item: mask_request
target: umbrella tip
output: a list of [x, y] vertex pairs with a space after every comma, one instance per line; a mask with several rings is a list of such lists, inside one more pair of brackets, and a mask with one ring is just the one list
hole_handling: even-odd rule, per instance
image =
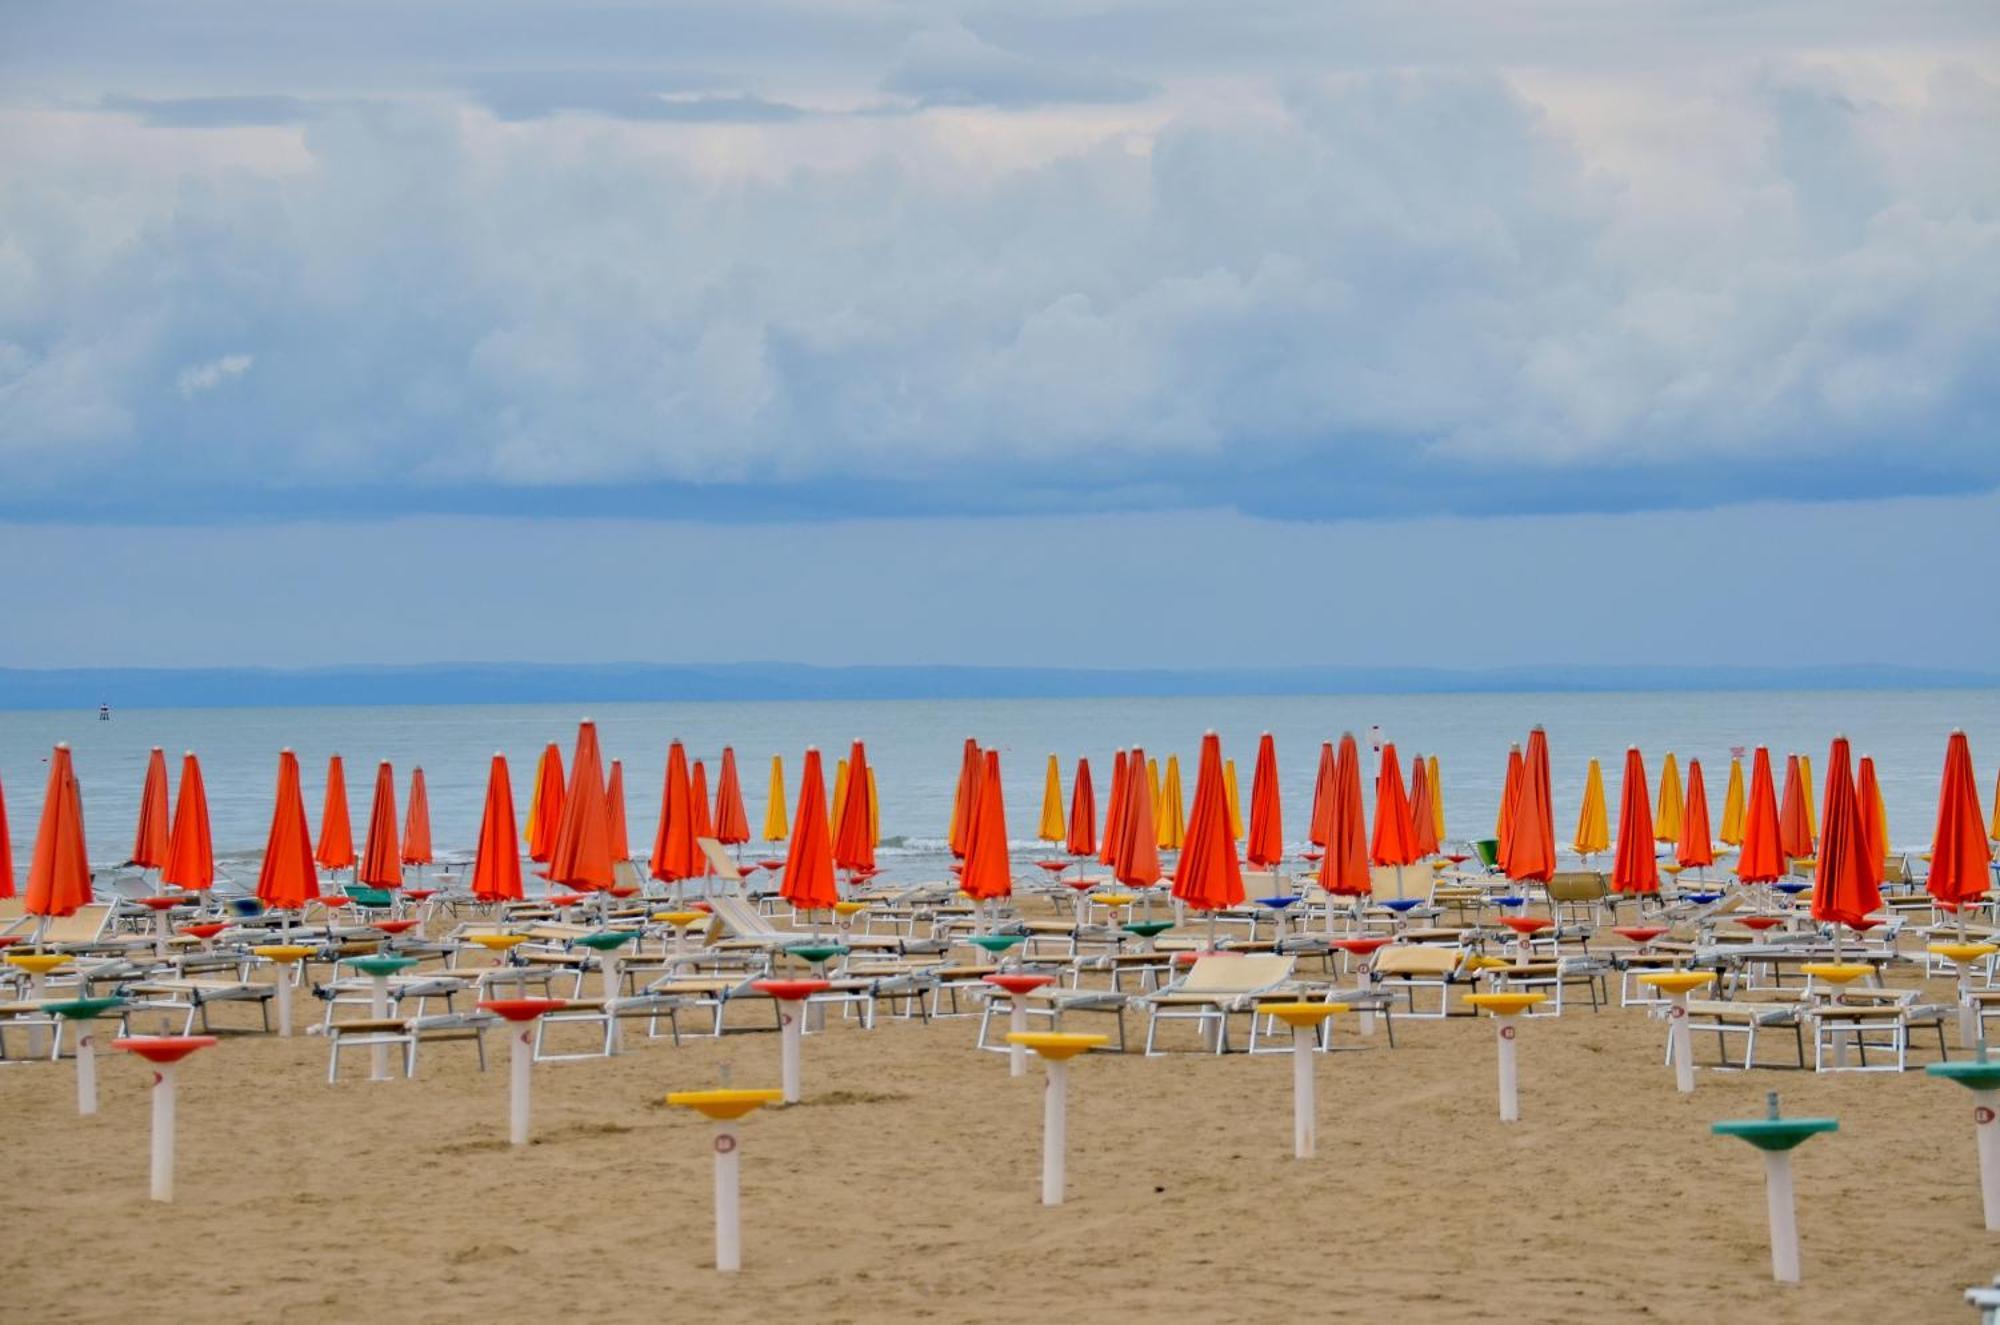
[[281, 754], [289, 754], [293, 753], [293, 749], [289, 746], [281, 747]]
[[504, 757], [504, 753], [498, 749], [493, 752], [493, 757], [498, 758]]
[[69, 750], [69, 744], [65, 741], [58, 741], [55, 745], [55, 750]]
[[157, 746], [151, 747], [153, 752], [162, 752], [162, 746]]
[[195, 751], [189, 749], [184, 751], [184, 756], [191, 758], [195, 756]]

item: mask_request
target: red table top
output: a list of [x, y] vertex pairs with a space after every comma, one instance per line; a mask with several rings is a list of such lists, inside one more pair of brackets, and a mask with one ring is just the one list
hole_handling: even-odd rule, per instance
[[982, 978], [984, 982], [1017, 995], [1026, 993], [1054, 982], [1056, 977], [1045, 974], [1037, 974], [1025, 973], [1004, 973], [990, 974]]
[[133, 899], [138, 904], [157, 911], [164, 911], [174, 907], [192, 904], [194, 899], [189, 897], [148, 896]]
[[1332, 945], [1352, 955], [1359, 956], [1367, 956], [1392, 943], [1392, 938], [1380, 936], [1370, 936], [1333, 939]]
[[1667, 932], [1666, 927], [1654, 926], [1626, 926], [1615, 928], [1613, 932], [1636, 943], [1645, 943], [1659, 937]]
[[203, 940], [212, 938], [230, 927], [226, 922], [204, 922], [179, 927], [179, 932]]
[[800, 1001], [830, 988], [830, 982], [818, 979], [800, 978], [796, 979], [764, 979], [753, 982], [753, 988], [780, 1001]]
[[1501, 922], [1517, 933], [1525, 936], [1533, 934], [1551, 926], [1553, 922], [1547, 918], [1527, 917], [1503, 917]]
[[115, 1039], [112, 1043], [113, 1048], [138, 1054], [157, 1064], [173, 1064], [198, 1050], [218, 1044], [217, 1036], [144, 1036]]
[[384, 933], [393, 935], [404, 933], [417, 926], [421, 922], [415, 919], [385, 919], [371, 922], [370, 927]]
[[566, 1000], [545, 998], [512, 998], [481, 1001], [478, 1005], [481, 1009], [493, 1012], [505, 1019], [516, 1022], [531, 1021], [549, 1012], [562, 1009], [567, 1006]]

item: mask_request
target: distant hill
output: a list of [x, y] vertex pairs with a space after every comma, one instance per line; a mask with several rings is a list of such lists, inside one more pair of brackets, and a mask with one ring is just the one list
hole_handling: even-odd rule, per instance
[[406, 666], [343, 666], [311, 669], [185, 668], [0, 669], [0, 709], [154, 708], [570, 702], [944, 698], [1014, 698], [1590, 691], [2000, 688], [2000, 673], [1896, 666], [1760, 668], [1716, 666], [1546, 666], [1475, 669], [1368, 667], [1308, 667], [1253, 669], [1104, 669], [907, 666], [819, 667], [786, 663], [747, 662], [723, 664], [607, 664], [459, 663]]

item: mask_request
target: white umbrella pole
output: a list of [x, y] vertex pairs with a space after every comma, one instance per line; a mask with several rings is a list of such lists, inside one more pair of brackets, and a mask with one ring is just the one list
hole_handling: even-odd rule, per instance
[[[388, 979], [386, 975], [371, 976], [371, 1017], [377, 1020], [387, 1019], [389, 1010]], [[371, 1081], [388, 1080], [388, 1044], [379, 1042], [371, 1046]]]
[[621, 1028], [616, 1006], [621, 990], [621, 962], [616, 949], [607, 949], [600, 956], [603, 980], [603, 995], [607, 1020], [607, 1053], [614, 1055], [621, 1051]]
[[1054, 1206], [1063, 1204], [1065, 1184], [1066, 1118], [1066, 1094], [1067, 1062], [1051, 1057], [1045, 1061], [1045, 1108], [1042, 1189], [1042, 1205]]
[[154, 909], [154, 920], [155, 955], [157, 960], [164, 961], [167, 957], [168, 937], [166, 913], [161, 909]]
[[[75, 1056], [78, 1096], [78, 1111], [81, 1116], [95, 1115], [98, 1111], [94, 1035], [91, 1023], [86, 1020], [77, 1023], [77, 1042]], [[1982, 1155], [1985, 1148], [1982, 1142]]]
[[732, 1122], [723, 1121], [717, 1125], [714, 1141], [715, 1161], [715, 1213], [716, 1269], [721, 1272], [737, 1272], [741, 1269], [739, 1139]]
[[1688, 1026], [1688, 994], [1684, 992], [1677, 995], [1669, 1010], [1670, 1026], [1670, 1050], [1674, 1061], [1676, 1088], [1682, 1094], [1692, 1093], [1695, 1088], [1694, 1068], [1692, 1060], [1691, 1035]]
[[517, 1146], [527, 1145], [529, 1139], [531, 1108], [531, 1076], [534, 1032], [531, 1023], [523, 1022], [512, 1027], [510, 1057], [510, 1144]]
[[152, 1108], [151, 1165], [151, 1200], [170, 1203], [173, 1199], [175, 1148], [175, 1065], [162, 1063], [155, 1065]]
[[278, 966], [276, 997], [278, 1007], [279, 1033], [281, 1038], [291, 1038], [293, 1031], [291, 976], [291, 967], [287, 964]]
[[[1009, 992], [1009, 1030], [1012, 1035], [1025, 1034], [1028, 1029], [1024, 993]], [[1020, 1077], [1026, 1074], [1027, 1049], [1021, 1042], [1009, 1040], [1010, 1077]]]
[[1959, 961], [1957, 965], [1958, 1030], [1962, 1049], [1973, 1050], [1977, 1048], [1979, 1038], [1978, 1025], [1978, 1013], [1971, 999], [1969, 978], [1971, 962]]
[[1498, 1022], [1497, 1037], [1499, 1115], [1502, 1122], [1518, 1122], [1519, 1116], [1516, 1052], [1515, 1045], [1516, 1029], [1511, 1022], [1495, 1018]]
[[2000, 1091], [1974, 1091], [1974, 1114], [1985, 1224], [1989, 1231], [2000, 1230]]
[[[43, 1051], [43, 1027], [38, 1023], [30, 1023], [28, 1039], [29, 1058], [38, 1058]], [[29, 980], [29, 1000], [38, 1002], [45, 998], [46, 983], [45, 976], [38, 973], [31, 973]]]
[[1800, 1273], [1793, 1178], [1790, 1152], [1779, 1150], [1764, 1151], [1767, 1175], [1767, 1201], [1773, 1275], [1777, 1282], [1796, 1283], [1800, 1278]]
[[806, 1003], [802, 1000], [780, 1000], [779, 1007], [781, 1022], [781, 1079], [783, 1099], [786, 1104], [797, 1104], [801, 1097], [801, 1047]]
[[1293, 1027], [1294, 1125], [1295, 1158], [1308, 1159], [1314, 1155], [1316, 1146], [1316, 1112], [1313, 1055], [1314, 1028], [1302, 1025]]

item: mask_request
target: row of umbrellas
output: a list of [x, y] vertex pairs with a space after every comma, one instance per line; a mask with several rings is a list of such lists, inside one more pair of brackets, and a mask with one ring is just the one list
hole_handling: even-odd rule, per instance
[[[1719, 832], [1711, 836], [1703, 771], [1699, 759], [1690, 760], [1685, 791], [1674, 752], [1668, 751], [1663, 761], [1656, 807], [1651, 811], [1651, 840], [1675, 848], [1682, 866], [1710, 865], [1713, 859], [1688, 858], [1712, 851], [1713, 839], [1735, 848], [1743, 843], [1746, 795], [1741, 757], [1732, 757]], [[1782, 846], [1787, 857], [1811, 857], [1819, 832], [1810, 756], [1795, 753], [1788, 755], [1784, 789], [1778, 810]], [[1593, 758], [1588, 765], [1573, 848], [1588, 857], [1606, 849], [1610, 843], [1601, 765]], [[1875, 816], [1886, 842], [1887, 816], [1872, 757], [1863, 755], [1856, 766], [1856, 785], [1866, 813]], [[1996, 785], [1994, 834], [2000, 837], [2000, 785]], [[1628, 754], [1627, 773], [1634, 767]]]

